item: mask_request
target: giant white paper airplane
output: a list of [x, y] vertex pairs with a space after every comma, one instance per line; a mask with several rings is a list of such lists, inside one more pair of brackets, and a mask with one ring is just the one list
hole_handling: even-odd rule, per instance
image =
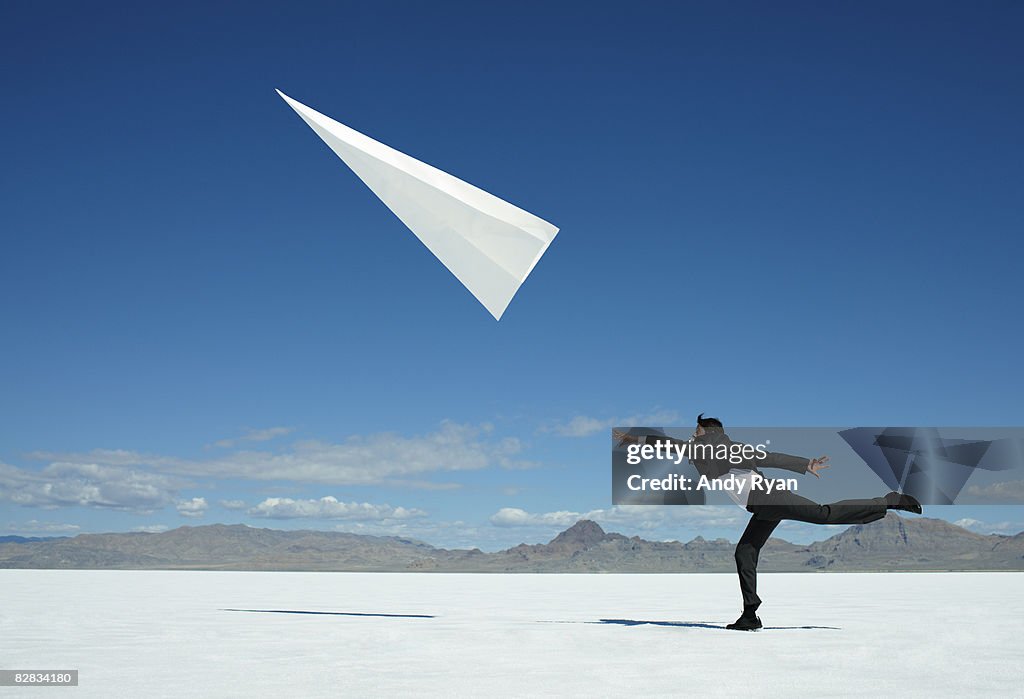
[[292, 99], [278, 90], [279, 94], [321, 138], [489, 311], [496, 319], [500, 318], [519, 288], [546, 250], [558, 231], [556, 227], [540, 218], [455, 177], [370, 138]]

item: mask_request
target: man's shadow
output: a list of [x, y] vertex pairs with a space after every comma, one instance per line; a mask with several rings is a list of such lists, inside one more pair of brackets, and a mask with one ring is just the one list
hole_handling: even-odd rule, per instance
[[[585, 622], [590, 623], [614, 624], [626, 626], [651, 625], [659, 626], [727, 630], [725, 624], [701, 621], [669, 621], [647, 620], [615, 619], [602, 619], [597, 622]], [[763, 630], [787, 630], [810, 629], [842, 630], [839, 627], [806, 625], [804, 626], [764, 626]]]

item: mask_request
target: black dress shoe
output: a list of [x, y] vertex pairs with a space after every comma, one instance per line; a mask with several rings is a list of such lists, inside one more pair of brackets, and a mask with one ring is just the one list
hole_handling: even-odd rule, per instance
[[756, 631], [762, 628], [762, 622], [756, 615], [752, 616], [742, 615], [736, 621], [727, 625], [726, 628], [730, 630]]
[[889, 509], [906, 511], [918, 514], [922, 514], [922, 507], [919, 501], [911, 495], [891, 492], [885, 496]]

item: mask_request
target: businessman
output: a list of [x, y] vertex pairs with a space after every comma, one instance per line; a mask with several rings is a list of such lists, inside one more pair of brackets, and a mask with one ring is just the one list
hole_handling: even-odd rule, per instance
[[[774, 468], [821, 477], [821, 471], [829, 467], [828, 456], [810, 459], [779, 453], [765, 453], [764, 458], [744, 458], [741, 463], [733, 463], [727, 458], [705, 458], [709, 455], [728, 453], [734, 443], [725, 432], [722, 422], [716, 418], [704, 417], [702, 413], [697, 419], [697, 425], [691, 441], [693, 445], [708, 445], [704, 448], [691, 449], [696, 457], [689, 459], [699, 473], [713, 480], [731, 476], [734, 483], [742, 481], [743, 487], [726, 491], [736, 503], [753, 514], [736, 547], [735, 560], [743, 601], [743, 614], [726, 628], [733, 630], [755, 631], [763, 627], [756, 613], [762, 601], [757, 594], [756, 570], [760, 551], [781, 520], [793, 520], [816, 524], [864, 524], [883, 518], [889, 509], [902, 510], [920, 514], [922, 510], [919, 502], [911, 496], [892, 492], [883, 497], [849, 500], [822, 505], [787, 490], [774, 489], [770, 492], [763, 488], [754, 487], [757, 477], [765, 478], [758, 468]], [[672, 442], [682, 445], [687, 443], [662, 434], [644, 436], [614, 431], [613, 436], [617, 441], [637, 443]]]

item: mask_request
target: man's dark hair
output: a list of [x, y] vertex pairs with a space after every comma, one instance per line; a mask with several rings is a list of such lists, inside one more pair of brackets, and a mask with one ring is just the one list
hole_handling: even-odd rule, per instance
[[724, 432], [724, 427], [722, 423], [719, 419], [712, 417], [705, 417], [702, 412], [697, 418], [697, 424], [702, 427], [706, 431], [713, 431]]

